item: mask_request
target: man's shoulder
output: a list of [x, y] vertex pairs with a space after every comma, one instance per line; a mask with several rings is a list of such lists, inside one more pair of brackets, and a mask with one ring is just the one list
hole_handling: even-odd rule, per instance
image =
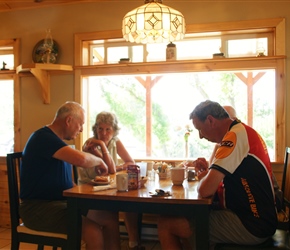
[[47, 135], [47, 136], [54, 135], [56, 134], [49, 128], [50, 127], [44, 126], [40, 128], [34, 132], [34, 134]]
[[34, 134], [45, 133], [52, 131], [46, 126], [44, 126], [40, 128], [35, 131]]
[[53, 141], [62, 141], [57, 135], [53, 133], [53, 131], [46, 126], [45, 126], [41, 128], [40, 128], [33, 133], [32, 134], [29, 139], [29, 141], [33, 141], [35, 142], [42, 141], [46, 141], [47, 143]]

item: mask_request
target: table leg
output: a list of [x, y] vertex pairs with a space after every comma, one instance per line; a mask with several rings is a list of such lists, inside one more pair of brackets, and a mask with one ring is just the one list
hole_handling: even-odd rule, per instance
[[68, 236], [67, 249], [72, 249], [76, 250], [81, 249], [81, 235], [82, 221], [80, 209], [78, 207], [78, 201], [76, 198], [72, 198], [68, 197], [67, 199], [68, 217]]
[[209, 207], [207, 206], [200, 206], [200, 209], [197, 210], [195, 216], [195, 233], [196, 249], [199, 250], [208, 250], [209, 248]]

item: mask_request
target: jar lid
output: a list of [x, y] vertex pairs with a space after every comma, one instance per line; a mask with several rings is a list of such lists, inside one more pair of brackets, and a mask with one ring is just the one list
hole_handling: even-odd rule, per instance
[[176, 45], [171, 42], [166, 46], [169, 47], [176, 47]]

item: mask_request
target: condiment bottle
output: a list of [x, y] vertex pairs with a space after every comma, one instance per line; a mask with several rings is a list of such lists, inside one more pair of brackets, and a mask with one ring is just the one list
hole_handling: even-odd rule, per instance
[[128, 179], [128, 189], [130, 190], [139, 189], [141, 184], [140, 181], [141, 178], [140, 173], [140, 167], [137, 165], [130, 165], [127, 167]]

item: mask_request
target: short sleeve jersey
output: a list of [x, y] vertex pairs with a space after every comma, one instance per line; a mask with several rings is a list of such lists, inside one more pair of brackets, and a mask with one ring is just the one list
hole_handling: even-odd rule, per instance
[[223, 181], [220, 185], [216, 194], [218, 207], [224, 209], [229, 209], [236, 213], [247, 230], [254, 235], [261, 238], [273, 235], [276, 229], [277, 223], [277, 216], [276, 211], [273, 185], [272, 180], [272, 171], [270, 161], [265, 143], [258, 133], [250, 127], [235, 120], [231, 125], [230, 129], [224, 137], [215, 155], [211, 168], [220, 171], [225, 174]]
[[61, 148], [68, 145], [64, 141], [59, 138], [52, 130], [47, 127], [43, 127], [32, 134], [28, 140], [26, 145], [23, 151], [23, 155], [20, 174], [21, 181], [20, 190], [20, 196], [22, 200], [61, 200], [65, 199], [61, 193], [66, 189], [73, 187], [72, 174], [72, 167], [69, 163], [53, 158], [53, 154]]

